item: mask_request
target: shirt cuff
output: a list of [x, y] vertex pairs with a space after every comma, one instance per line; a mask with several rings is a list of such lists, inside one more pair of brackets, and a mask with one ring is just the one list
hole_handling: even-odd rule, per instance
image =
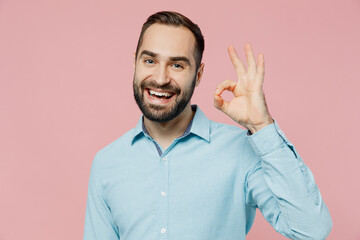
[[270, 124], [258, 131], [251, 135], [247, 134], [248, 141], [249, 141], [251, 145], [257, 156], [262, 156], [283, 144], [286, 140], [285, 136], [282, 136], [283, 134], [276, 121], [273, 119], [274, 123]]

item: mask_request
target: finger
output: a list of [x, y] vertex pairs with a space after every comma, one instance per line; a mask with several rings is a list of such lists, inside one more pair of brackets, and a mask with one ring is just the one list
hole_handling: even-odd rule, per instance
[[232, 63], [238, 76], [246, 72], [246, 70], [239, 57], [238, 56], [236, 51], [234, 47], [233, 46], [229, 46], [228, 49], [228, 53], [230, 57]]
[[248, 43], [246, 44], [245, 45], [245, 49], [247, 61], [248, 68], [248, 72], [254, 74], [256, 73], [256, 64], [252, 49], [250, 44]]
[[214, 106], [218, 109], [224, 112], [225, 114], [227, 111], [228, 105], [229, 103], [227, 101], [223, 100], [221, 96], [215, 95], [214, 96]]
[[263, 82], [265, 73], [264, 58], [263, 54], [261, 53], [260, 53], [257, 58], [257, 73], [259, 76], [262, 82]]
[[237, 84], [236, 82], [230, 80], [226, 80], [224, 81], [217, 86], [214, 94], [218, 96], [220, 96], [224, 90], [227, 90], [233, 92]]

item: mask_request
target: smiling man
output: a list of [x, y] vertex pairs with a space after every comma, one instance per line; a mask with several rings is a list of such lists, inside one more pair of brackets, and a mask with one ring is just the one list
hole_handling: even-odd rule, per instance
[[[174, 27], [173, 25], [157, 24], [153, 24], [146, 29], [144, 29], [140, 38], [139, 45], [136, 52], [134, 82], [133, 86], [135, 99], [144, 116], [144, 123], [149, 134], [154, 139], [165, 149], [169, 146], [174, 139], [182, 135], [195, 113], [191, 108], [190, 100], [194, 91], [195, 86], [199, 84], [203, 70], [204, 64], [199, 65], [195, 58], [196, 45], [194, 36], [190, 30], [183, 26]], [[200, 43], [203, 49], [204, 44]]]
[[[191, 98], [203, 75], [204, 65], [201, 61], [204, 48], [204, 39], [199, 27], [183, 15], [173, 12], [159, 12], [150, 16], [143, 25], [135, 55], [135, 67], [133, 85], [134, 97], [143, 114], [136, 127], [102, 149], [97, 153], [92, 164], [89, 183], [85, 222], [84, 239], [129, 240], [150, 239], [191, 240], [225, 240], [244, 239], [253, 224], [257, 207], [276, 231], [291, 239], [325, 239], [332, 228], [332, 220], [310, 170], [304, 163], [299, 154], [269, 114], [262, 87], [264, 78], [264, 58], [261, 53], [255, 60], [250, 44], [245, 45], [247, 68], [242, 64], [233, 46], [227, 48], [238, 77], [237, 83], [229, 80], [220, 83], [214, 93], [214, 106], [226, 114], [238, 124], [244, 126], [247, 130], [237, 127], [214, 122], [208, 119], [197, 105], [191, 105]], [[235, 95], [229, 102], [223, 100], [221, 95], [226, 89]]]

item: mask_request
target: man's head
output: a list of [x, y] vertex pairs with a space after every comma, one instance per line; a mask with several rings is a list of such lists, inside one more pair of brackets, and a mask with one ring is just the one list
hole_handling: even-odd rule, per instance
[[197, 24], [193, 23], [190, 19], [181, 14], [176, 12], [166, 11], [161, 11], [163, 12], [158, 12], [148, 17], [147, 21], [143, 24], [137, 46], [136, 51], [135, 58], [137, 58], [139, 52], [139, 48], [141, 47], [143, 40], [144, 34], [149, 27], [154, 24], [161, 24], [169, 26], [178, 27], [184, 27], [188, 29], [194, 34], [195, 40], [194, 56], [196, 63], [196, 68], [197, 70], [200, 66], [204, 49], [204, 38], [200, 29]]
[[200, 30], [197, 25], [183, 15], [173, 12], [160, 12], [150, 16], [143, 26], [138, 43], [135, 56], [135, 69], [133, 87], [135, 99], [144, 116], [153, 121], [162, 122], [169, 121], [176, 117], [189, 105], [194, 89], [199, 83], [203, 70], [204, 64], [201, 64], [202, 55], [204, 48], [204, 40]]

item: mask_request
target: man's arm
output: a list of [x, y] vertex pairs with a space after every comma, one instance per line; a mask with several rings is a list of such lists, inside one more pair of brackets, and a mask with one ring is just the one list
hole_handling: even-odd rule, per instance
[[119, 240], [118, 232], [111, 213], [109, 208], [104, 200], [102, 195], [101, 188], [98, 178], [98, 161], [97, 154], [94, 159], [91, 168], [89, 181], [85, 221], [84, 234], [83, 239], [86, 240]]
[[309, 239], [316, 240], [325, 239], [328, 235], [332, 227], [332, 221], [328, 210], [322, 198], [311, 171], [304, 163], [302, 159], [292, 144], [286, 137], [279, 127], [277, 123], [269, 125], [252, 135], [247, 136], [249, 142], [252, 147], [254, 155], [249, 157], [254, 157], [260, 160], [248, 174], [245, 188], [246, 194], [246, 204], [259, 208], [265, 218], [273, 227], [278, 232], [291, 239]]
[[[262, 54], [258, 55], [256, 63], [250, 44], [246, 44], [245, 49], [247, 64], [246, 70], [232, 45], [228, 49], [229, 56], [238, 76], [238, 82], [227, 80], [219, 84], [214, 94], [214, 106], [222, 111], [239, 124], [247, 128], [251, 133], [248, 139], [259, 160], [257, 165], [253, 168], [247, 179], [247, 203], [252, 206], [259, 207], [265, 217], [277, 231], [292, 239], [324, 239], [329, 233], [332, 227], [332, 222], [328, 210], [323, 202], [310, 169], [305, 165], [293, 146], [286, 138], [278, 126], [273, 120], [268, 110], [263, 90], [264, 74], [264, 58]], [[229, 101], [223, 100], [221, 96], [224, 90], [231, 91], [235, 96]]]

